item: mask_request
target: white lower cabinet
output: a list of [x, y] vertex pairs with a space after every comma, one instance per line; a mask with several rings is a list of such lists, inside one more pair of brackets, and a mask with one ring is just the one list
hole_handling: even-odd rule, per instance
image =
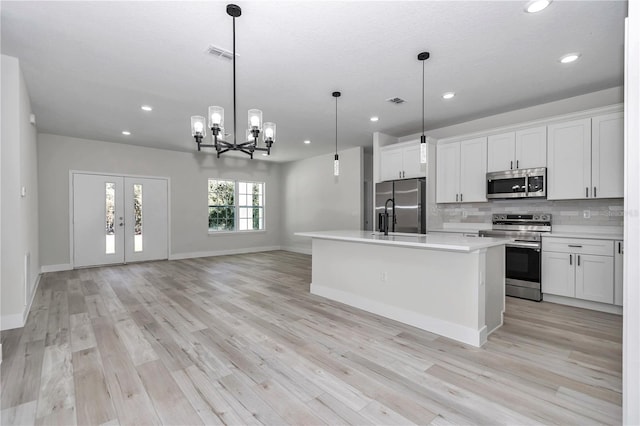
[[554, 238], [548, 237], [543, 239], [542, 264], [542, 293], [568, 297], [610, 304], [614, 304], [614, 263], [613, 242], [609, 240]]
[[623, 262], [624, 246], [623, 241], [615, 241], [614, 250], [615, 250], [614, 257], [614, 304], [619, 306], [623, 306]]

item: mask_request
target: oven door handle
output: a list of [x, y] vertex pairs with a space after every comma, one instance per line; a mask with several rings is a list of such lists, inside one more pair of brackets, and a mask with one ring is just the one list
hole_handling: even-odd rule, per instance
[[534, 242], [513, 241], [506, 244], [506, 247], [529, 248], [540, 249], [540, 244], [535, 242]]

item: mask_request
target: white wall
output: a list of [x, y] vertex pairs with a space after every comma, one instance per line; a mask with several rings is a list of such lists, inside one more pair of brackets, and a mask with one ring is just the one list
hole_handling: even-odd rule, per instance
[[[170, 193], [171, 237], [170, 254], [171, 258], [239, 252], [278, 248], [280, 244], [280, 230], [281, 200], [279, 187], [280, 165], [271, 162], [224, 156], [217, 160], [212, 152], [197, 152], [187, 153], [45, 134], [39, 134], [38, 139], [38, 156], [40, 187], [41, 260], [43, 267], [52, 268], [63, 267], [70, 264], [69, 217], [69, 170], [165, 177], [170, 177]], [[208, 235], [207, 178], [238, 179], [266, 182], [265, 214], [266, 224], [264, 232], [212, 235]]]
[[[36, 148], [36, 129], [30, 123], [31, 106], [27, 88], [20, 69], [19, 61], [15, 58], [2, 55], [1, 67], [2, 81], [1, 107], [2, 115], [2, 136], [1, 179], [2, 190], [0, 237], [1, 255], [1, 310], [2, 314], [0, 328], [6, 329], [24, 326], [25, 321], [39, 275], [40, 266], [39, 259], [37, 159]], [[30, 254], [30, 268], [25, 269], [25, 257]], [[21, 187], [25, 188], [25, 197], [21, 196]]]
[[640, 425], [640, 288], [638, 284], [640, 280], [640, 221], [640, 153], [640, 126], [638, 118], [640, 114], [640, 1], [630, 1], [627, 23], [627, 33], [625, 62], [625, 210], [624, 235], [625, 239], [624, 284], [623, 353], [623, 423], [627, 425]]
[[340, 165], [340, 177], [333, 176], [333, 154], [329, 154], [284, 164], [282, 170], [283, 209], [282, 220], [282, 242], [283, 248], [294, 251], [310, 253], [312, 239], [305, 237], [298, 237], [293, 234], [300, 231], [334, 230], [347, 229], [362, 229], [363, 211], [362, 205], [363, 190], [363, 154], [361, 146], [343, 151], [339, 151]]

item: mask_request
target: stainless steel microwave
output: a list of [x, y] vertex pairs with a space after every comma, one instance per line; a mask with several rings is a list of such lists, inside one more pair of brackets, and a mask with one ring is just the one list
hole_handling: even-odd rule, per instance
[[487, 173], [487, 199], [533, 198], [546, 198], [546, 168], [533, 168], [529, 169], [521, 169]]

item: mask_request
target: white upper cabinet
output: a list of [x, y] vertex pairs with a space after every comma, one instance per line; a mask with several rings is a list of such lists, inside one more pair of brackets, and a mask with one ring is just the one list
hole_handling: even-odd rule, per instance
[[624, 144], [623, 129], [623, 112], [592, 117], [592, 188], [591, 195], [595, 198], [610, 198], [623, 197]]
[[483, 137], [470, 140], [462, 141], [460, 149], [460, 202], [483, 202], [487, 201], [486, 195], [487, 151], [487, 138]]
[[591, 118], [583, 119], [550, 125], [548, 127], [548, 170], [547, 174], [548, 186], [547, 191], [548, 199], [554, 200], [563, 199], [575, 199], [588, 198], [591, 184]]
[[399, 144], [386, 146], [381, 149], [380, 166], [380, 177], [381, 181], [424, 177], [426, 176], [426, 165], [420, 163], [420, 144], [419, 140]]
[[440, 145], [437, 146], [436, 171], [436, 203], [464, 202], [486, 202], [486, 173], [487, 137], [473, 139]]
[[623, 112], [618, 112], [548, 126], [548, 199], [556, 200], [561, 199], [611, 198], [623, 197]]
[[460, 185], [460, 142], [456, 143], [451, 143], [437, 146], [436, 164], [436, 203], [449, 203], [459, 201]]
[[503, 133], [505, 134], [493, 135], [488, 137], [487, 146], [488, 155], [487, 158], [487, 171], [492, 172], [510, 170], [515, 167], [515, 132]]
[[523, 130], [515, 131], [515, 158], [514, 169], [520, 169], [547, 167], [547, 126], [542, 126]]
[[488, 141], [487, 172], [492, 172], [509, 170], [542, 167], [546, 167], [546, 156], [547, 130], [546, 126], [542, 126], [533, 128], [489, 136]]

